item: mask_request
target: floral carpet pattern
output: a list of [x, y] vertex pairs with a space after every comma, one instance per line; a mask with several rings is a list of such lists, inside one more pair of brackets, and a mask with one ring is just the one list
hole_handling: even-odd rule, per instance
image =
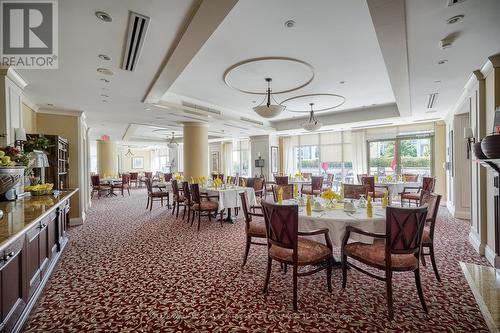
[[180, 218], [172, 217], [170, 211], [155, 202], [152, 212], [147, 211], [145, 190], [133, 189], [131, 196], [95, 199], [84, 225], [69, 229], [69, 242], [25, 328], [25, 332], [488, 332], [487, 327], [459, 266], [459, 261], [488, 265], [486, 261], [478, 256], [467, 242], [468, 222], [451, 218], [443, 208], [436, 229], [436, 254], [442, 282], [438, 283], [429, 264], [421, 269], [423, 288], [429, 311], [428, 316], [422, 311], [412, 273], [396, 273], [393, 281], [395, 316], [393, 321], [388, 321], [384, 283], [353, 270], [348, 271], [347, 289], [341, 290], [341, 272], [338, 268], [332, 273], [333, 292], [328, 294], [325, 272], [299, 278], [299, 312], [292, 312], [292, 280], [290, 271], [286, 274], [280, 271], [279, 264], [275, 263], [267, 296], [261, 293], [266, 265], [266, 247], [252, 246], [246, 267], [241, 268], [244, 245], [244, 224], [240, 216], [235, 224], [202, 221], [200, 233]]

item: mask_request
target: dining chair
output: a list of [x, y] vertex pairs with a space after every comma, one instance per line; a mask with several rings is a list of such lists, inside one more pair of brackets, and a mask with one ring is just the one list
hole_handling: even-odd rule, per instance
[[173, 176], [173, 174], [171, 173], [164, 173], [164, 181], [166, 182], [170, 182], [172, 180]]
[[186, 215], [186, 210], [187, 212], [187, 220], [189, 223], [191, 214], [193, 203], [191, 194], [189, 184], [186, 180], [182, 184], [183, 196], [184, 200], [183, 205], [184, 206], [182, 219], [184, 219]]
[[153, 206], [153, 202], [155, 201], [159, 201], [161, 202], [161, 206], [163, 206], [163, 199], [166, 198], [167, 200], [167, 205], [169, 205], [169, 192], [158, 191], [154, 191], [152, 184], [152, 179], [150, 178], [146, 178], [145, 180], [148, 196], [147, 206], [146, 209], [149, 207], [151, 212]]
[[302, 173], [302, 177], [307, 180], [310, 180], [312, 177], [312, 173], [307, 172], [303, 172], [305, 173]]
[[249, 210], [248, 198], [247, 197], [246, 192], [241, 192], [240, 195], [241, 203], [245, 221], [245, 227], [246, 243], [245, 250], [242, 267], [246, 264], [249, 252], [251, 245], [267, 245], [267, 242], [255, 242], [254, 239], [266, 239], [266, 230], [264, 221], [262, 219], [254, 220], [253, 217], [257, 217], [262, 218], [264, 214], [260, 213], [256, 213]]
[[185, 205], [185, 196], [180, 193], [178, 181], [174, 179], [173, 179], [171, 183], [173, 196], [172, 215], [176, 212], [176, 218], [178, 218], [179, 212], [179, 207]]
[[131, 172], [129, 173], [130, 177], [130, 185], [135, 184], [135, 187], [138, 187], [138, 172]]
[[238, 180], [238, 185], [243, 187], [247, 187], [247, 178], [243, 177], [239, 177]]
[[[385, 185], [376, 185], [375, 182], [375, 177], [373, 176], [365, 176], [367, 177], [362, 177], [361, 180], [362, 185], [366, 186], [367, 187], [368, 195], [372, 197], [373, 201], [374, 200], [378, 198], [383, 198], [386, 192], [388, 192], [388, 187]], [[375, 189], [380, 188], [385, 189], [385, 191], [378, 191]]]
[[[297, 311], [298, 307], [297, 296], [297, 278], [300, 276], [310, 275], [320, 271], [326, 269], [328, 291], [332, 292], [331, 279], [333, 255], [332, 250], [332, 245], [329, 235], [329, 230], [326, 228], [308, 232], [302, 232], [298, 231], [298, 205], [280, 205], [272, 203], [263, 200], [262, 204], [266, 230], [268, 249], [267, 271], [263, 291], [265, 295], [268, 289], [272, 266], [272, 261], [275, 260], [285, 265], [291, 265], [293, 268], [293, 310]], [[324, 235], [325, 239], [325, 244], [306, 238], [309, 236], [317, 236]], [[305, 266], [314, 266], [311, 270], [298, 273], [298, 268]]]
[[344, 189], [344, 198], [349, 199], [354, 199], [356, 200], [360, 199], [361, 195], [364, 195], [366, 200], [368, 191], [367, 192], [367, 187], [363, 185], [352, 184], [348, 184], [344, 183], [343, 185]]
[[[427, 205], [428, 211], [427, 209], [426, 224], [424, 227], [422, 243], [421, 258], [423, 266], [426, 266], [425, 256], [430, 256], [433, 269], [437, 280], [441, 283], [441, 279], [437, 267], [435, 259], [434, 248], [434, 240], [435, 226], [440, 203], [442, 196], [438, 194], [425, 190], [421, 191], [420, 205], [422, 206]], [[429, 253], [424, 251], [425, 248], [429, 249]]]
[[221, 179], [222, 182], [224, 182], [224, 174], [217, 174], [213, 173], [212, 175], [212, 179], [215, 180], [217, 178]]
[[[209, 200], [202, 200], [202, 196], [200, 194], [199, 188], [199, 184], [190, 184], [190, 189], [192, 201], [193, 202], [192, 209], [192, 216], [191, 225], [193, 225], [196, 214], [198, 217], [198, 222], [197, 231], [200, 231], [201, 218], [202, 215], [204, 212], [211, 222], [212, 212], [216, 216], [218, 212], [218, 202]], [[220, 211], [220, 223], [223, 227], [223, 213], [224, 212]]]
[[334, 179], [335, 175], [332, 173], [328, 173], [326, 176], [326, 180], [324, 182], [324, 186], [322, 187], [322, 191], [326, 191], [330, 189], [332, 189]]
[[130, 176], [131, 175], [123, 173], [121, 177], [121, 182], [116, 184], [112, 184], [112, 187], [116, 189], [120, 189], [122, 197], [123, 195], [124, 197], [124, 192], [126, 189], [130, 197]]
[[[419, 266], [423, 232], [427, 213], [427, 206], [412, 208], [402, 208], [388, 206], [386, 210], [386, 234], [377, 234], [364, 231], [352, 226], [347, 226], [341, 247], [342, 267], [342, 288], [345, 289], [347, 281], [347, 268], [354, 268], [378, 280], [385, 281], [389, 317], [392, 321], [394, 314], [393, 307], [392, 278], [394, 272], [400, 272], [413, 271], [419, 298], [425, 313], [428, 313], [421, 285]], [[347, 243], [353, 233], [375, 238], [373, 244], [358, 242]], [[368, 271], [348, 261], [348, 257], [365, 265], [386, 272], [383, 276]]]
[[276, 178], [275, 176], [275, 181], [276, 185], [288, 185], [288, 176], [277, 176]]
[[260, 201], [263, 198], [265, 189], [265, 182], [264, 178], [254, 178], [253, 183], [253, 188], [256, 196]]
[[357, 174], [357, 176], [358, 184], [362, 184], [362, 180], [363, 178], [368, 176], [369, 175], [365, 173], [363, 174]]
[[98, 192], [97, 193], [98, 200], [100, 198], [101, 194], [101, 192], [105, 192], [109, 193], [111, 190], [111, 186], [107, 184], [101, 184], [99, 175], [97, 174], [95, 175], [91, 175], [91, 183], [92, 185], [91, 196], [92, 199], [94, 192]]
[[279, 201], [278, 200], [277, 194], [279, 189], [282, 188], [283, 190], [283, 200], [287, 200], [295, 198], [294, 197], [294, 185], [292, 184], [288, 184], [286, 185], [274, 185], [273, 188], [273, 197], [275, 202]]
[[312, 176], [311, 181], [311, 185], [302, 185], [301, 190], [301, 197], [303, 193], [304, 194], [309, 195], [316, 196], [320, 195], [322, 191], [323, 181], [323, 176]]
[[418, 186], [405, 186], [400, 194], [401, 202], [401, 206], [404, 206], [405, 200], [410, 207], [413, 202], [418, 207], [421, 195], [420, 192], [423, 190], [433, 192], [435, 187], [436, 179], [435, 177], [422, 177], [422, 185]]

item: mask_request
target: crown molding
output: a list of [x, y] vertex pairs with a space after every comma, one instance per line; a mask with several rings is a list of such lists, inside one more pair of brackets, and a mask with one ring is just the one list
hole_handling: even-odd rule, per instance
[[44, 114], [61, 115], [68, 116], [81, 117], [85, 117], [85, 115], [84, 111], [78, 110], [73, 110], [53, 109], [45, 109], [39, 108], [37, 112], [37, 113]]
[[23, 89], [29, 84], [11, 67], [9, 67], [5, 69], [0, 69], [0, 76], [5, 76], [15, 83], [21, 90], [25, 90]]

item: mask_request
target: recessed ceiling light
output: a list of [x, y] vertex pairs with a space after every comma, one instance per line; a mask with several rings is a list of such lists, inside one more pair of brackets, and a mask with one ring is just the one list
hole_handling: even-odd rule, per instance
[[110, 22], [112, 21], [112, 17], [107, 13], [103, 11], [96, 11], [95, 13], [96, 17], [102, 21], [106, 22]]
[[110, 80], [103, 78], [102, 78], [99, 80], [105, 83], [109, 83], [110, 81]]
[[343, 84], [347, 83], [345, 82], [347, 81], [341, 81], [338, 83]]
[[457, 15], [452, 17], [446, 20], [447, 24], [452, 24], [456, 23], [460, 21], [464, 18], [464, 15], [460, 14], [462, 15]]
[[99, 59], [108, 61], [111, 60], [111, 57], [107, 55], [103, 54], [99, 54], [98, 57]]
[[106, 68], [98, 68], [97, 71], [98, 72], [105, 75], [114, 75], [114, 72]]
[[441, 80], [435, 80], [432, 82], [437, 83], [441, 83]]
[[287, 20], [284, 24], [285, 27], [288, 28], [293, 28], [295, 25], [295, 21], [291, 20]]
[[440, 60], [436, 63], [440, 65], [447, 63], [449, 61], [445, 59], [441, 59], [443, 60]]

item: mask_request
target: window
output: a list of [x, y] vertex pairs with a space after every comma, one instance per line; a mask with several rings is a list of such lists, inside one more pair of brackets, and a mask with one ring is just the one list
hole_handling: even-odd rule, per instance
[[233, 148], [232, 168], [233, 172], [238, 174], [243, 177], [251, 177], [250, 162], [250, 157], [249, 140], [240, 140], [242, 141], [237, 141], [233, 144], [234, 150]]
[[370, 175], [386, 176], [388, 175], [393, 176], [403, 174], [418, 174], [422, 176], [428, 176], [432, 175], [432, 136], [410, 136], [393, 139], [379, 140], [369, 142], [368, 154], [369, 170]]

